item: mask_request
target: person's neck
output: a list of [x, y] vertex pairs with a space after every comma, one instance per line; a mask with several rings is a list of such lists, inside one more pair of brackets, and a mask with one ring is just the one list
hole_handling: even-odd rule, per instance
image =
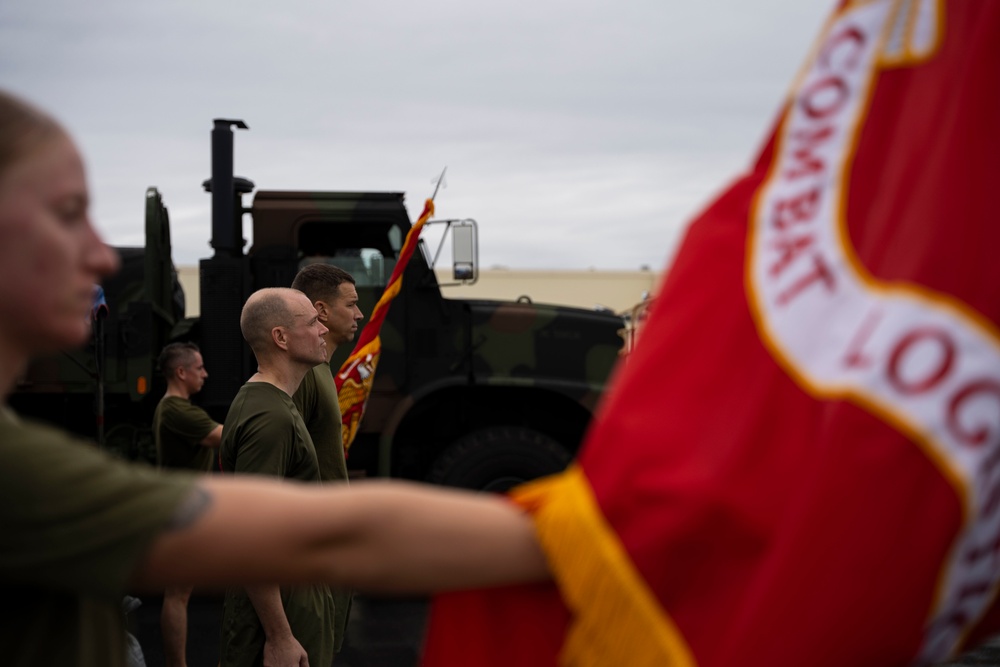
[[327, 352], [327, 364], [330, 361], [337, 348], [337, 344], [332, 339], [332, 337], [329, 332], [323, 336], [326, 342]]
[[178, 397], [186, 400], [190, 400], [190, 393], [183, 387], [168, 383], [167, 389], [165, 393], [165, 397]]
[[294, 395], [305, 375], [311, 367], [288, 363], [290, 364], [260, 366], [255, 374], [247, 382], [263, 382], [271, 384], [280, 389], [290, 396]]

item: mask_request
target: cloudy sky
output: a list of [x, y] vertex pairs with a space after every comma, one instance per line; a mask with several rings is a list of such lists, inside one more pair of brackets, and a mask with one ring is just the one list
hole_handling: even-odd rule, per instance
[[190, 265], [210, 255], [210, 197], [199, 186], [210, 174], [209, 131], [214, 117], [245, 119], [251, 130], [236, 133], [236, 171], [263, 189], [367, 190], [404, 191], [413, 219], [433, 189], [432, 179], [447, 166], [447, 186], [437, 197], [437, 217], [475, 218], [480, 228], [480, 258], [485, 267], [580, 269], [662, 269], [690, 217], [749, 163], [833, 3], [822, 0], [574, 0], [475, 2], [452, 0], [283, 0], [279, 2], [194, 0], [4, 0], [0, 5], [0, 85], [52, 111], [73, 132], [88, 161], [97, 225], [113, 245], [142, 245], [144, 189], [158, 186], [171, 213], [175, 264]]

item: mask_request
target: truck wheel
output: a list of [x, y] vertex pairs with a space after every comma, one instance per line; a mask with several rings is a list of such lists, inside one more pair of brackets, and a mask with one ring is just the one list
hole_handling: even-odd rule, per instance
[[427, 477], [428, 482], [449, 486], [492, 492], [504, 492], [516, 485], [535, 478], [562, 471], [572, 459], [570, 453], [556, 441], [536, 431], [520, 427], [492, 427], [468, 434], [453, 443], [435, 461]]

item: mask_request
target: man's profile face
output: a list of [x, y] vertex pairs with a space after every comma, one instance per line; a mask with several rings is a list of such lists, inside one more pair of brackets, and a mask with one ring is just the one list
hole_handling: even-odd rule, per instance
[[193, 351], [185, 364], [180, 367], [178, 375], [188, 391], [189, 394], [195, 394], [201, 390], [208, 375], [204, 363], [202, 355], [198, 352]]
[[336, 293], [326, 304], [324, 324], [329, 330], [333, 343], [339, 345], [353, 340], [359, 328], [359, 322], [365, 317], [358, 306], [358, 296], [355, 285], [346, 281], [339, 285]]
[[328, 362], [328, 354], [327, 345], [324, 337], [328, 328], [321, 322], [316, 309], [304, 294], [299, 293], [290, 297], [288, 305], [292, 318], [290, 325], [286, 329], [286, 335], [288, 343], [288, 352], [294, 360], [313, 365]]

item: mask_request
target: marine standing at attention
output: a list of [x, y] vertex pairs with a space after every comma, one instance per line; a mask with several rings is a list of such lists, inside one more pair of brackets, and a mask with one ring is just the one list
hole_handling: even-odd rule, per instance
[[[191, 403], [190, 397], [201, 390], [208, 376], [200, 350], [193, 342], [178, 342], [166, 345], [159, 356], [158, 366], [166, 380], [167, 388], [154, 413], [153, 427], [157, 456], [157, 465], [162, 468], [189, 470], [205, 473], [210, 470], [222, 437], [222, 425], [216, 422], [201, 408]], [[187, 607], [193, 588], [189, 586], [168, 586], [164, 593], [161, 615], [161, 628], [166, 667], [186, 667]]]
[[[319, 464], [321, 481], [347, 483], [348, 479], [338, 394], [329, 361], [339, 345], [352, 341], [364, 316], [359, 307], [355, 280], [349, 273], [338, 267], [318, 262], [302, 267], [293, 281], [292, 288], [302, 291], [314, 305], [319, 320], [328, 330], [324, 336], [327, 346], [327, 362], [316, 365], [304, 377], [293, 398], [313, 441]], [[340, 652], [346, 631], [352, 595], [346, 590], [334, 591], [335, 613], [335, 652]]]
[[[220, 458], [224, 472], [264, 475], [309, 482], [320, 482], [320, 469], [313, 441], [292, 398], [304, 376], [316, 365], [327, 363], [326, 327], [320, 322], [316, 308], [302, 292], [288, 288], [267, 288], [253, 293], [244, 306], [240, 321], [241, 329], [258, 362], [258, 370], [238, 392], [227, 415]], [[263, 664], [296, 664], [305, 657], [310, 665], [331, 665], [334, 655], [334, 600], [328, 585], [313, 585], [282, 589], [273, 584], [226, 590], [222, 627], [221, 664], [225, 667], [248, 667]]]

